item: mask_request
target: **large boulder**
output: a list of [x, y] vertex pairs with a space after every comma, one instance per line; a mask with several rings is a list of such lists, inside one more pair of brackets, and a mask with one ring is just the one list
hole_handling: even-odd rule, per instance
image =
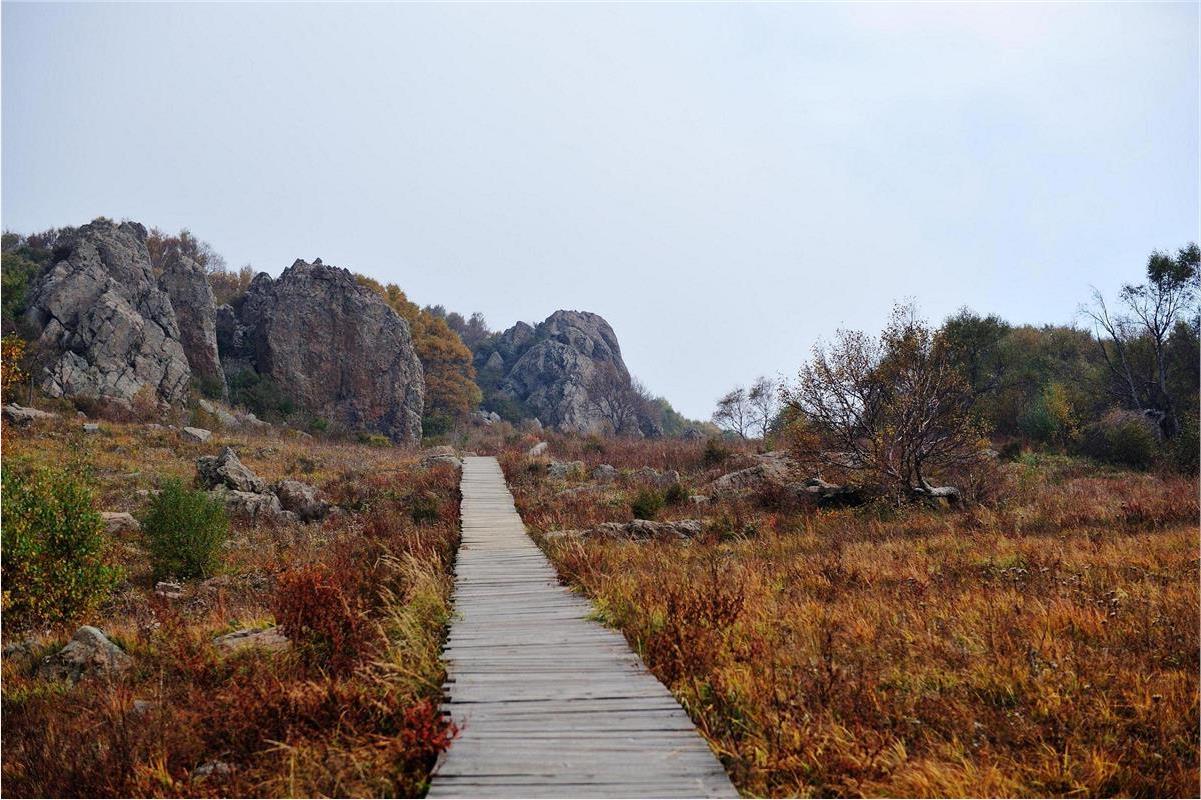
[[56, 249], [57, 261], [37, 278], [30, 290], [26, 319], [36, 334], [36, 348], [48, 354], [35, 378], [43, 391], [52, 396], [102, 397], [128, 401], [147, 386], [160, 399], [173, 404], [186, 399], [191, 372], [175, 314], [168, 294], [158, 284], [151, 267], [145, 227], [136, 223], [99, 219], [66, 235]]
[[218, 456], [205, 456], [198, 459], [196, 483], [203, 488], [212, 489], [223, 487], [237, 491], [260, 494], [267, 491], [267, 484], [242, 463], [232, 448], [226, 446]]
[[54, 419], [59, 415], [30, 407], [26, 407], [14, 403], [3, 406], [3, 416], [5, 420], [17, 425], [24, 425], [33, 422]]
[[211, 393], [224, 397], [227, 393], [225, 378], [219, 358], [216, 331], [216, 305], [214, 296], [202, 266], [173, 248], [165, 258], [159, 281], [169, 298], [179, 326], [181, 344], [194, 377]]
[[71, 640], [62, 650], [45, 658], [39, 666], [37, 672], [39, 677], [47, 679], [75, 681], [83, 677], [113, 675], [128, 669], [132, 662], [128, 655], [96, 628], [91, 626], [83, 626], [77, 630]]
[[350, 271], [324, 265], [319, 259], [310, 264], [300, 259], [274, 280], [264, 273], [256, 276], [240, 306], [236, 325], [221, 311], [219, 337], [233, 345], [239, 338], [242, 346], [234, 355], [245, 356], [258, 374], [272, 380], [288, 396], [311, 413], [352, 430], [370, 430], [382, 433], [398, 443], [420, 441], [424, 394], [423, 369], [416, 354], [407, 322], [373, 292], [357, 283]]
[[301, 521], [306, 522], [320, 520], [329, 514], [330, 506], [321, 496], [319, 492], [315, 487], [296, 480], [286, 479], [277, 483], [275, 487], [275, 493], [283, 509], [296, 514]]
[[[516, 402], [531, 415], [560, 430], [585, 433], [605, 430], [605, 419], [589, 402], [588, 385], [599, 369], [610, 371], [619, 380], [629, 381], [629, 372], [623, 361], [616, 336], [608, 322], [599, 315], [588, 312], [559, 310], [534, 328], [523, 322], [485, 341], [476, 351], [477, 368], [482, 372], [499, 372], [497, 394]], [[654, 433], [653, 420], [638, 420], [638, 427], [644, 433]]]

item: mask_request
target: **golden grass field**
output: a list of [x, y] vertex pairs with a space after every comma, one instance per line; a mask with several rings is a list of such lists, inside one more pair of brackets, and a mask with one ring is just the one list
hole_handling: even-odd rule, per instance
[[[1198, 794], [1198, 488], [1193, 478], [1109, 472], [1060, 458], [1006, 466], [996, 501], [961, 511], [878, 507], [854, 510], [776, 509], [751, 501], [704, 506], [706, 534], [696, 541], [643, 542], [557, 539], [544, 545], [565, 579], [595, 600], [602, 620], [620, 629], [658, 677], [676, 694], [726, 765], [739, 790], [749, 796], [1193, 796]], [[571, 492], [582, 480], [553, 481], [515, 449], [504, 457], [523, 517], [536, 533], [630, 519], [629, 499], [641, 485], [631, 473], [607, 490]], [[588, 465], [649, 463], [681, 470], [681, 482], [695, 492], [723, 469], [705, 469], [697, 448], [643, 443], [573, 451]], [[699, 516], [687, 505], [664, 510], [665, 518]]]

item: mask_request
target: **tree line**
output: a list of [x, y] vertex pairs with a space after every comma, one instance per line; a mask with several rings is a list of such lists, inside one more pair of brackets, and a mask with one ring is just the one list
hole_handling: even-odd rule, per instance
[[1201, 251], [1192, 243], [1172, 253], [1152, 252], [1141, 282], [1121, 286], [1113, 302], [1098, 290], [1080, 312], [1090, 327], [1013, 325], [994, 315], [981, 315], [965, 308], [936, 327], [921, 319], [912, 304], [899, 306], [880, 335], [839, 330], [830, 341], [818, 344], [793, 381], [757, 380], [749, 389], [736, 387], [718, 400], [712, 421], [734, 437], [785, 440], [797, 452], [840, 472], [869, 472], [884, 482], [918, 493], [932, 491], [934, 478], [947, 478], [995, 443], [1012, 456], [1028, 448], [1079, 453], [1103, 461], [1144, 468], [1162, 462], [1195, 473], [1198, 459], [1198, 388], [1201, 383], [1201, 268]]

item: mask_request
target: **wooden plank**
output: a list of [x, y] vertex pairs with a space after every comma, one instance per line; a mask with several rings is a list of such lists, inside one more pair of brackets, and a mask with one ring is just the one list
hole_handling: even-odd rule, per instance
[[435, 769], [429, 797], [737, 797], [722, 767], [672, 695], [648, 672], [620, 634], [591, 621], [592, 605], [560, 584], [554, 569], [528, 536], [495, 458], [464, 458], [462, 478], [462, 541], [456, 567], [455, 618], [444, 653], [449, 670], [442, 709], [462, 731]]

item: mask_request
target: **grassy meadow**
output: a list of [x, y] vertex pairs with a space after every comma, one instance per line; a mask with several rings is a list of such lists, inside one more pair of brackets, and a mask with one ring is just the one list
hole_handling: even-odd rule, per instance
[[[659, 519], [703, 518], [705, 534], [692, 541], [635, 541], [595, 537], [539, 537], [564, 579], [596, 602], [599, 619], [619, 629], [652, 670], [682, 702], [745, 796], [1193, 796], [1198, 793], [1198, 485], [1191, 477], [1120, 472], [1075, 459], [1032, 456], [998, 466], [984, 501], [960, 510], [880, 504], [854, 509], [821, 509], [768, 496], [696, 504], [690, 497], [715, 477], [751, 462], [746, 453], [730, 452], [717, 464], [704, 444], [552, 440], [552, 456], [585, 461], [585, 468], [558, 480], [516, 446], [501, 454], [522, 515], [534, 534], [631, 519], [631, 503], [641, 492], [660, 491], [668, 497]], [[679, 471], [680, 489], [657, 487], [643, 466]], [[600, 462], [623, 469], [616, 481], [599, 485], [585, 476]]]

